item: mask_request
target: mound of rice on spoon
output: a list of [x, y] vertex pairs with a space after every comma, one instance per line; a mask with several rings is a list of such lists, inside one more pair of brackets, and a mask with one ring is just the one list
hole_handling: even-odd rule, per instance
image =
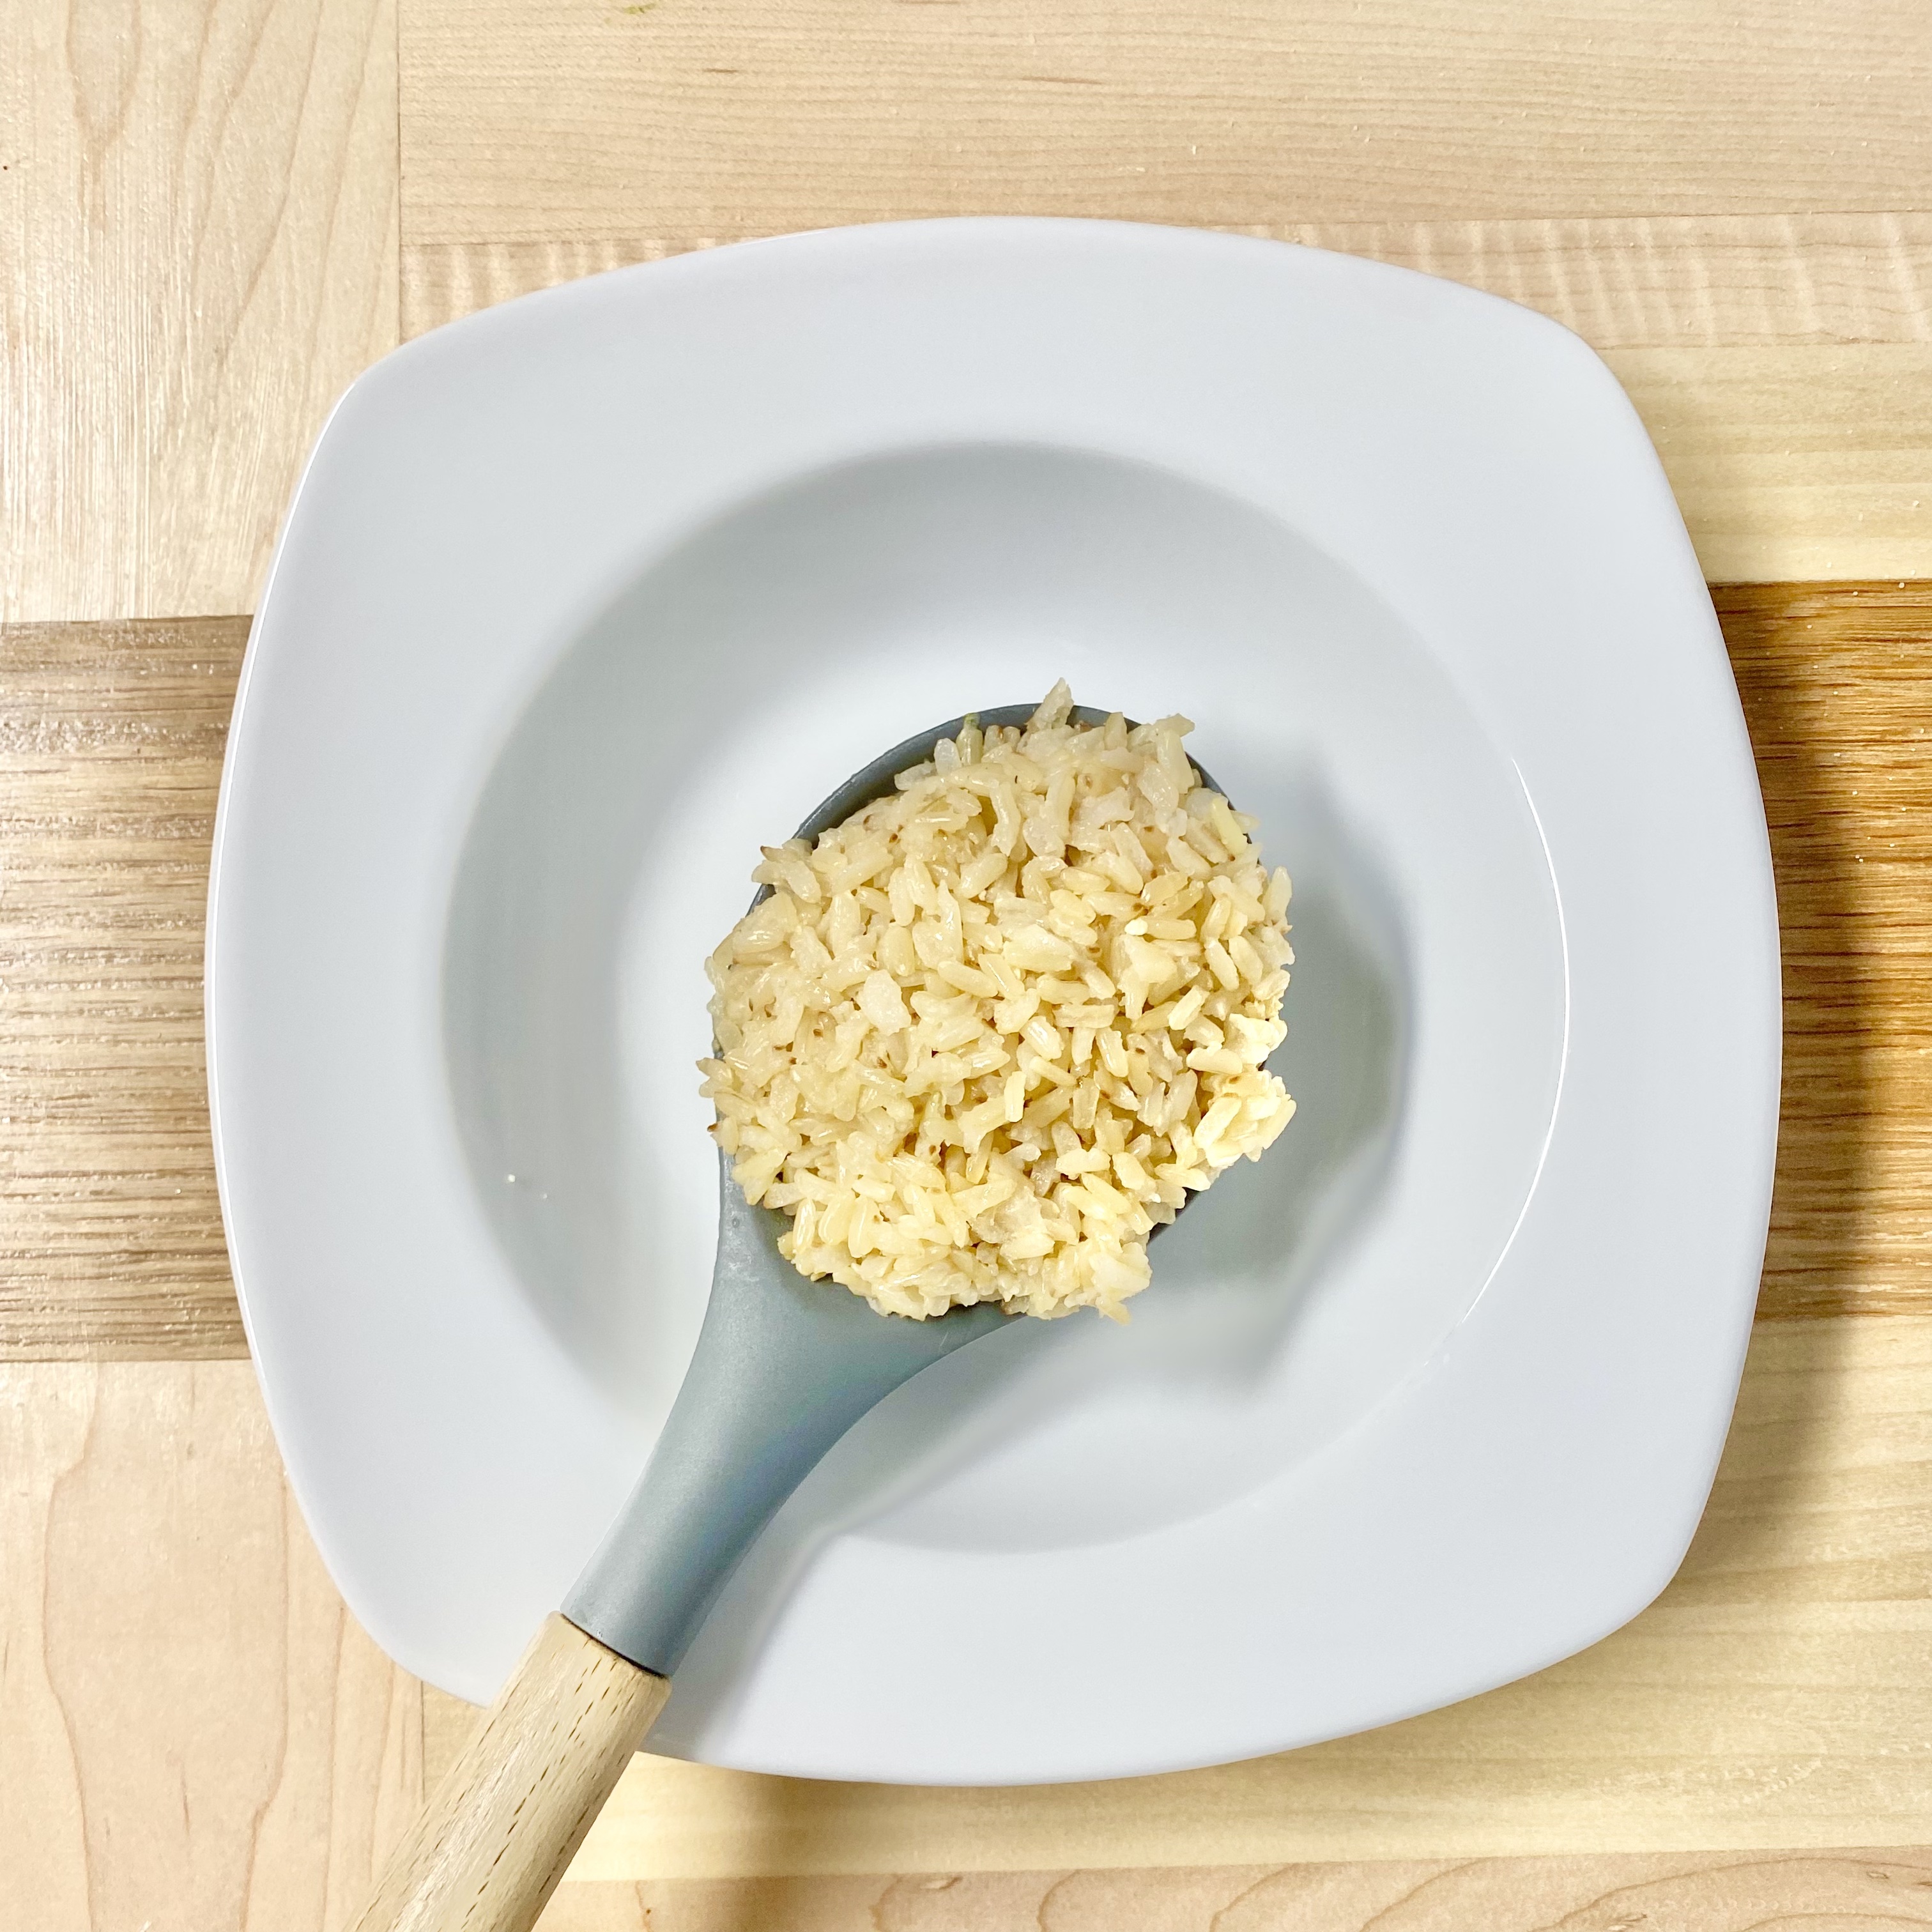
[[1278, 1013], [1288, 980], [1288, 874], [1266, 869], [1251, 838], [1256, 824], [1201, 783], [1183, 748], [1188, 719], [1080, 724], [1062, 680], [1024, 727], [966, 728], [897, 779], [898, 789], [818, 838], [766, 848], [753, 877], [770, 889], [709, 962], [716, 1057], [699, 1063], [718, 1115], [713, 1131], [748, 1198], [792, 1216], [780, 1249], [803, 1275], [836, 1281], [884, 1312], [922, 1319], [981, 1301], [1043, 1317], [1091, 1306], [1115, 1318], [1149, 1279], [1148, 1237], [1238, 1157], [1258, 1158], [1289, 1122], [1294, 1103], [1264, 1063], [1286, 1033]]

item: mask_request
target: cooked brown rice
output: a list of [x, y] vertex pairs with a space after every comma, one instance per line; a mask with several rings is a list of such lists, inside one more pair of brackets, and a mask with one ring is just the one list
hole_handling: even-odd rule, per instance
[[883, 1312], [922, 1318], [984, 1300], [1044, 1317], [1091, 1306], [1113, 1317], [1149, 1280], [1147, 1236], [1240, 1155], [1257, 1159], [1290, 1120], [1294, 1103], [1263, 1063], [1286, 1030], [1277, 1016], [1288, 978], [1288, 874], [1266, 872], [1250, 836], [1256, 823], [1200, 784], [1181, 747], [1189, 720], [1079, 725], [1063, 680], [1023, 728], [964, 728], [878, 800], [818, 838], [766, 848], [753, 877], [772, 890], [732, 931], [709, 962], [716, 1058], [700, 1062], [718, 1118], [713, 1130], [747, 1196], [793, 1216], [781, 1248], [806, 1276], [834, 1279]]

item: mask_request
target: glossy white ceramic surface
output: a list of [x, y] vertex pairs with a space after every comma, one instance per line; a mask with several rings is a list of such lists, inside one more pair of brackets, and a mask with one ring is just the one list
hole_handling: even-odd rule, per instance
[[[1614, 380], [1580, 341], [1528, 310], [1406, 272], [1283, 245], [1116, 224], [968, 221], [840, 231], [718, 250], [578, 283], [443, 328], [378, 364], [344, 398], [310, 460], [256, 623], [225, 781], [210, 922], [208, 1020], [218, 1158], [237, 1275], [275, 1427], [319, 1544], [355, 1610], [403, 1663], [482, 1699], [569, 1582], [644, 1458], [693, 1344], [708, 1276], [713, 1165], [691, 1064], [706, 1042], [702, 956], [744, 906], [754, 854], [882, 746], [960, 710], [1032, 698], [1064, 673], [1082, 701], [1196, 718], [1195, 748], [1297, 878], [1289, 1040], [1276, 1058], [1301, 1112], [1266, 1161], [1228, 1175], [1161, 1242], [1132, 1325], [1020, 1324], [920, 1377], [842, 1442], [758, 1547], [688, 1660], [653, 1748], [800, 1774], [946, 1782], [1098, 1777], [1244, 1756], [1387, 1721], [1524, 1674], [1606, 1634], [1651, 1599], [1678, 1562], [1708, 1490], [1742, 1362], [1766, 1226], [1778, 1091], [1778, 947], [1762, 807], [1715, 619], [1655, 457]], [[1156, 1659], [1172, 1691], [1153, 1708], [1118, 1686]]]

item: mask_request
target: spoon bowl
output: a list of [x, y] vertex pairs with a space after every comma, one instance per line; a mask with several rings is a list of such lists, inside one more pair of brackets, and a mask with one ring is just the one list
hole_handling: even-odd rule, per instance
[[[730, 1157], [720, 1154], [719, 1232], [711, 1296], [694, 1358], [645, 1473], [562, 1606], [569, 1620], [633, 1662], [667, 1676], [675, 1670], [730, 1574], [784, 1500], [857, 1419], [924, 1367], [999, 1328], [1008, 1318], [997, 1304], [981, 1304], [922, 1321], [878, 1314], [859, 1297], [801, 1276], [777, 1249], [788, 1221], [780, 1211], [749, 1204], [731, 1178]], [[894, 790], [898, 775], [927, 760], [936, 741], [956, 736], [970, 720], [963, 716], [907, 739], [850, 777], [809, 814], [796, 836], [812, 840]], [[982, 726], [1024, 725], [1036, 707], [1019, 704], [969, 715]], [[1076, 706], [1076, 722], [1102, 724], [1108, 713]]]

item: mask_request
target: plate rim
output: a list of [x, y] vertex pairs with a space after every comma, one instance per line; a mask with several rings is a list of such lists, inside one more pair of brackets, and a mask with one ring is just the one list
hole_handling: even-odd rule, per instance
[[[989, 248], [997, 251], [1011, 244], [1024, 254], [1041, 246], [1143, 250], [1151, 260], [1173, 250], [1257, 259], [1252, 251], [1267, 251], [1272, 260], [1296, 257], [1298, 272], [1316, 263], [1343, 265], [1318, 269], [1359, 289], [1374, 288], [1433, 314], [1459, 308], [1464, 314], [1484, 314], [1513, 331], [1538, 333], [1546, 344], [1557, 337], [1582, 352], [1576, 368], [1584, 382], [1607, 383], [1634, 427], [1636, 417], [1603, 364], [1561, 325], [1494, 296], [1400, 268], [1286, 244], [1189, 230], [1035, 218], [965, 218], [956, 219], [822, 230], [762, 239], [617, 271], [530, 296], [455, 322], [394, 350], [352, 384], [325, 425], [294, 496], [258, 606], [237, 695], [234, 723], [224, 763], [210, 874], [206, 986], [208, 1078], [218, 1178], [243, 1319], [272, 1420], [296, 1492], [332, 1574], [338, 1574], [340, 1551], [332, 1510], [308, 1450], [294, 1444], [310, 1425], [296, 1419], [282, 1374], [270, 1374], [264, 1351], [262, 1312], [274, 1298], [272, 1288], [263, 1302], [263, 1279], [243, 1264], [243, 1248], [252, 1248], [253, 1234], [239, 1232], [247, 1212], [233, 1197], [239, 1163], [229, 1124], [237, 1084], [248, 1081], [227, 1049], [237, 1000], [246, 999], [246, 988], [231, 985], [224, 902], [234, 869], [232, 857], [246, 780], [236, 776], [254, 746], [249, 700], [264, 648], [280, 648], [272, 641], [283, 633], [284, 594], [278, 593], [286, 559], [306, 541], [307, 524], [314, 516], [311, 485], [326, 452], [339, 452], [354, 400], [368, 398], [377, 384], [392, 384], [417, 368], [428, 368], [453, 353], [452, 346], [499, 338], [505, 333], [565, 327], [596, 304], [625, 300], [630, 290], [650, 290], [676, 280], [701, 284], [724, 277], [784, 278], [795, 264], [808, 265], [834, 256], [874, 262], [910, 246], [914, 254], [957, 259]], [[1756, 1114], [1742, 1124], [1755, 1135], [1757, 1157], [1752, 1186], [1742, 1186], [1731, 1210], [1744, 1250], [1752, 1245], [1749, 1229], [1756, 1227], [1755, 1258], [1741, 1251], [1732, 1256], [1737, 1272], [1750, 1274], [1750, 1298], [1734, 1283], [1725, 1322], [1732, 1346], [1726, 1366], [1718, 1370], [1703, 1396], [1701, 1436], [1708, 1466], [1702, 1472], [1679, 1471], [1678, 1487], [1696, 1492], [1695, 1504], [1675, 1534], [1662, 1536], [1642, 1574], [1620, 1592], [1603, 1592], [1596, 1616], [1569, 1618], [1553, 1648], [1500, 1676], [1490, 1674], [1460, 1690], [1403, 1707], [1398, 1696], [1389, 1711], [1367, 1721], [1383, 1723], [1543, 1667], [1615, 1629], [1650, 1601], [1676, 1568], [1707, 1493], [1735, 1394], [1768, 1216], [1772, 1159], [1775, 1144], [1777, 1078], [1781, 1042], [1778, 993], [1776, 909], [1762, 802], [1716, 620], [1674, 503], [1640, 426], [1635, 426], [1641, 453], [1650, 465], [1651, 514], [1665, 511], [1664, 537], [1678, 554], [1664, 560], [1681, 580], [1688, 558], [1703, 607], [1706, 645], [1714, 647], [1730, 697], [1730, 717], [1708, 721], [1731, 730], [1730, 781], [1742, 784], [1743, 842], [1730, 854], [1752, 877], [1739, 878], [1739, 898], [1753, 928], [1744, 950], [1756, 946], [1759, 984], [1744, 987], [1739, 994], [1745, 1031], [1755, 1026], [1760, 1035], [1755, 1093], [1740, 1094], [1739, 1114]], [[1314, 1739], [1312, 1735], [1267, 1742], [1258, 1731], [1253, 1738], [1229, 1738], [1233, 1749], [1216, 1748], [1201, 1754], [1162, 1751], [1131, 1762], [1116, 1752], [1103, 1763], [1082, 1758], [1077, 1749], [1034, 1774], [1042, 1779], [1120, 1775], [1222, 1761]], [[902, 1782], [907, 1773], [891, 1764], [866, 1772], [838, 1764], [828, 1772], [794, 1765], [759, 1765], [748, 1768], [790, 1769], [806, 1775], [869, 1776]], [[1457, 1334], [1457, 1346], [1466, 1358], [1498, 1312], [1480, 1303]], [[1029, 1773], [1009, 1767], [997, 1779], [952, 1777], [945, 1781], [1028, 1782]], [[372, 1626], [386, 1620], [366, 1613], [366, 1589], [344, 1592]], [[1767, 1084], [1772, 1101], [1768, 1118], [1761, 1103]], [[1552, 865], [1561, 905], [1562, 880]], [[1448, 1385], [1446, 1363], [1437, 1386]], [[422, 1674], [435, 1675], [435, 1659], [425, 1659], [430, 1667]], [[918, 1781], [934, 1781], [914, 1766]], [[1736, 759], [1740, 745], [1744, 754], [1742, 769]]]

